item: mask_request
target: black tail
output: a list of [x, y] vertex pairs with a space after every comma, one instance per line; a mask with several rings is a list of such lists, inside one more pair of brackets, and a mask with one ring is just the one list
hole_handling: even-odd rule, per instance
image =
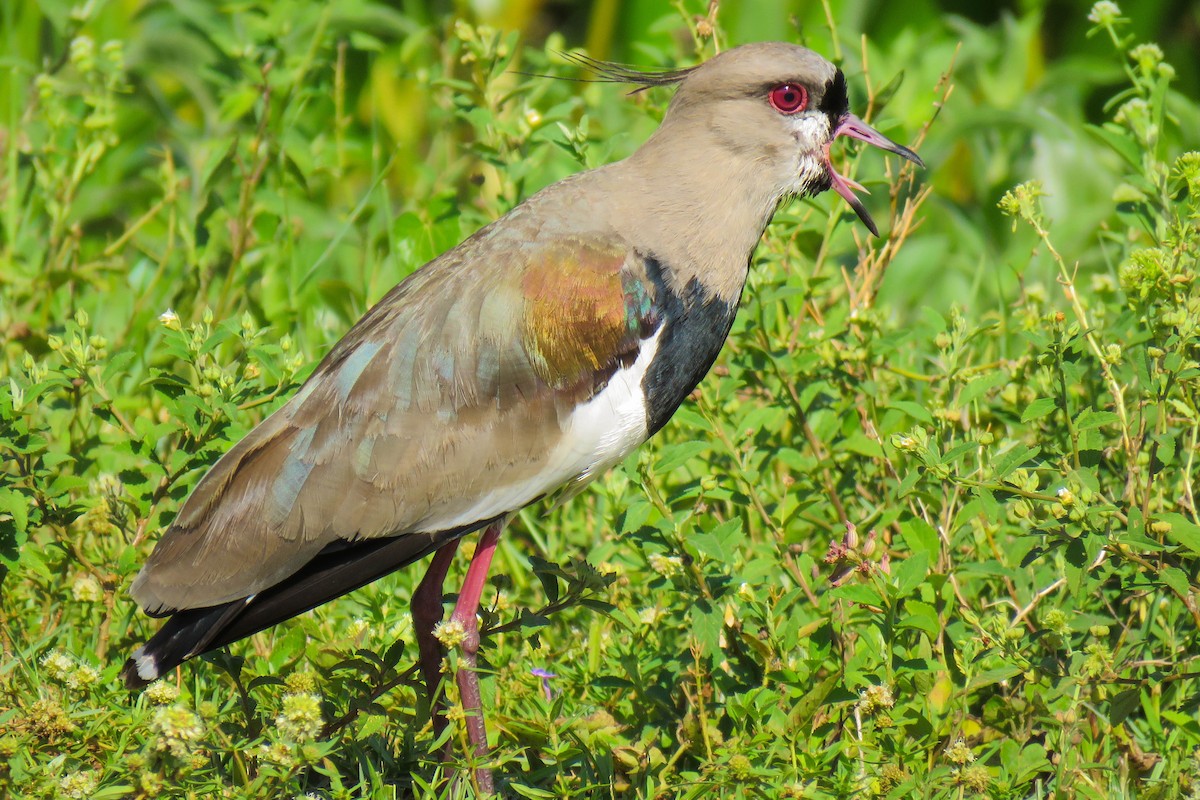
[[147, 685], [186, 660], [239, 640], [318, 606], [422, 558], [451, 541], [495, 522], [497, 518], [443, 532], [412, 534], [389, 538], [336, 543], [327, 547], [304, 567], [278, 584], [249, 597], [212, 607], [181, 610], [172, 614], [162, 628], [144, 645], [133, 652], [120, 673], [127, 687], [133, 689]]

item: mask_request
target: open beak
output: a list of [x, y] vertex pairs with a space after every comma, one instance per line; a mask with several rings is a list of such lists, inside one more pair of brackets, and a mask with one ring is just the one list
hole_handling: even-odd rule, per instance
[[924, 168], [924, 163], [915, 152], [885, 137], [854, 114], [847, 113], [842, 116], [831, 140], [824, 148], [825, 162], [829, 171], [832, 188], [845, 199], [873, 235], [879, 236], [877, 227], [859, 197], [855, 194], [855, 190], [868, 193], [865, 188], [853, 180], [841, 175], [834, 169], [829, 153], [829, 144], [839, 136], [844, 135], [863, 141], [887, 151], [901, 156]]

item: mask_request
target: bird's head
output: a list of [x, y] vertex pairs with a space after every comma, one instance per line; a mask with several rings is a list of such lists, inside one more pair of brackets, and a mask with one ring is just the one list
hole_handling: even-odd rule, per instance
[[745, 45], [726, 51], [697, 66], [679, 70], [649, 73], [590, 60], [587, 66], [608, 79], [648, 86], [675, 85], [679, 86], [656, 136], [658, 158], [666, 149], [704, 155], [694, 165], [695, 171], [736, 175], [746, 183], [769, 188], [776, 198], [813, 195], [831, 188], [841, 195], [873, 234], [879, 235], [875, 224], [856, 192], [864, 187], [839, 173], [833, 166], [829, 148], [840, 135], [855, 138], [924, 166], [917, 153], [887, 138], [850, 111], [845, 77], [841, 70], [812, 50], [779, 41]]

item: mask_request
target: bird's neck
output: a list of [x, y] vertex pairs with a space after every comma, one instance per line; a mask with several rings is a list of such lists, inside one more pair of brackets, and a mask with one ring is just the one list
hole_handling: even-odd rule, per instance
[[613, 166], [613, 178], [622, 184], [622, 206], [614, 211], [614, 221], [621, 233], [638, 247], [640, 237], [654, 242], [652, 255], [669, 268], [669, 276], [679, 292], [695, 281], [708, 295], [736, 305], [745, 282], [751, 257], [781, 198], [767, 180], [753, 174], [756, 165], [743, 158], [718, 158], [706, 162], [652, 139], [631, 157]]

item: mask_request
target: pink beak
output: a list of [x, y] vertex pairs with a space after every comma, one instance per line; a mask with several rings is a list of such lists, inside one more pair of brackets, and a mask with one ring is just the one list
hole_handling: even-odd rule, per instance
[[[863, 141], [887, 151], [901, 156], [924, 168], [924, 163], [914, 151], [887, 138], [853, 114], [846, 113], [841, 118], [830, 143], [839, 136], [844, 135]], [[874, 236], [878, 236], [877, 227], [859, 197], [855, 194], [855, 190], [867, 193], [865, 188], [856, 182], [839, 174], [832, 165], [828, 144], [824, 148], [825, 162], [830, 174], [831, 187], [848, 202], [857, 215]]]

